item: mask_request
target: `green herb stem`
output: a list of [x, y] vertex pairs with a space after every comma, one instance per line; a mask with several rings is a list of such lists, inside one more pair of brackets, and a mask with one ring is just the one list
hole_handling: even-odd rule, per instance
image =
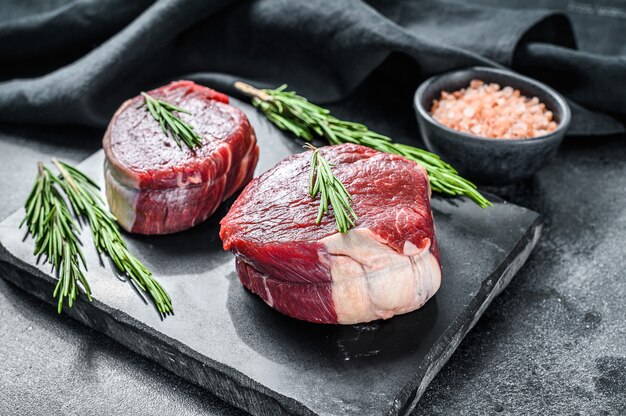
[[179, 147], [182, 148], [181, 140], [188, 147], [193, 150], [202, 146], [202, 137], [196, 132], [192, 126], [179, 118], [174, 112], [190, 114], [190, 112], [163, 100], [152, 97], [148, 93], [142, 92], [141, 94], [145, 100], [144, 104], [146, 109], [151, 115], [160, 125], [162, 130], [168, 137], [172, 137]]
[[79, 239], [81, 218], [86, 219], [90, 227], [95, 245], [99, 253], [106, 253], [120, 271], [126, 274], [136, 286], [151, 297], [161, 315], [166, 315], [173, 312], [172, 302], [169, 296], [144, 265], [129, 252], [120, 232], [115, 218], [106, 208], [96, 183], [75, 167], [57, 160], [52, 161], [62, 175], [60, 177], [42, 164], [38, 164], [38, 174], [32, 190], [25, 204], [25, 216], [20, 226], [26, 224], [28, 231], [35, 240], [34, 256], [43, 256], [57, 274], [58, 282], [52, 295], [58, 299], [58, 313], [62, 311], [64, 301], [70, 308], [82, 288], [91, 302], [92, 294], [85, 275], [87, 267]]
[[285, 91], [288, 86], [284, 85], [276, 89], [257, 89], [247, 84], [240, 82], [236, 82], [235, 87], [251, 97], [253, 105], [261, 110], [266, 116], [271, 121], [281, 129], [289, 131], [308, 142], [317, 137], [326, 139], [330, 144], [352, 143], [369, 147], [384, 152], [400, 155], [423, 166], [428, 173], [430, 184], [433, 191], [453, 196], [465, 195], [484, 208], [490, 206], [490, 202], [479, 192], [474, 184], [460, 176], [452, 166], [442, 160], [436, 155], [420, 148], [394, 142], [387, 136], [371, 131], [363, 124], [338, 119], [331, 115], [329, 110], [311, 103], [305, 98], [292, 91]]
[[309, 193], [312, 198], [316, 198], [320, 194], [320, 203], [316, 223], [320, 224], [324, 215], [328, 213], [331, 206], [337, 228], [340, 233], [347, 233], [349, 229], [353, 227], [357, 221], [357, 217], [350, 204], [352, 197], [343, 184], [332, 172], [332, 165], [319, 153], [319, 149], [309, 143], [306, 148], [312, 150], [311, 168], [309, 176]]
[[115, 218], [104, 206], [104, 202], [99, 192], [99, 188], [92, 180], [77, 169], [68, 164], [55, 160], [53, 162], [61, 173], [63, 180], [61, 185], [69, 200], [73, 210], [77, 215], [86, 218], [89, 223], [95, 245], [99, 253], [106, 253], [112, 260], [118, 269], [130, 277], [132, 282], [141, 290], [148, 293], [154, 302], [159, 312], [165, 315], [174, 311], [171, 300], [167, 293], [144, 265], [128, 251], [126, 244], [123, 239]]

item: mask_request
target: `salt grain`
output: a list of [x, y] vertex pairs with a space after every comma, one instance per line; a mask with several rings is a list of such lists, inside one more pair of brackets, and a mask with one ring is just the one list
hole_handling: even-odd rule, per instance
[[433, 117], [439, 122], [450, 128], [483, 137], [511, 139], [536, 137], [548, 134], [556, 129], [557, 125], [553, 120], [553, 112], [547, 111], [544, 104], [536, 97], [529, 98], [522, 95], [520, 91], [507, 86], [503, 88], [494, 83], [487, 84], [480, 80], [471, 80], [469, 87], [451, 93], [442, 91], [440, 99], [434, 101], [431, 110]]

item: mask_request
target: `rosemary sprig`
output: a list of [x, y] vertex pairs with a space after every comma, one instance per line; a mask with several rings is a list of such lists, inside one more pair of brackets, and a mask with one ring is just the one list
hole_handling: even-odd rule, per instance
[[428, 173], [431, 187], [433, 191], [454, 196], [465, 195], [484, 208], [492, 204], [478, 192], [474, 184], [460, 176], [454, 168], [434, 154], [422, 149], [407, 145], [393, 142], [391, 138], [369, 130], [365, 125], [358, 123], [337, 119], [326, 109], [311, 103], [305, 98], [292, 91], [286, 91], [287, 86], [283, 85], [276, 89], [264, 89], [260, 90], [242, 82], [236, 82], [235, 87], [251, 97], [253, 105], [261, 110], [267, 118], [280, 128], [291, 132], [295, 135], [309, 142], [316, 137], [325, 138], [330, 144], [353, 143], [369, 147], [384, 152], [401, 155], [424, 166]]
[[71, 308], [79, 292], [80, 285], [91, 302], [91, 290], [82, 269], [87, 270], [86, 262], [81, 249], [79, 219], [86, 219], [91, 229], [94, 243], [99, 253], [105, 253], [110, 256], [117, 268], [131, 278], [132, 283], [151, 297], [161, 315], [166, 315], [173, 312], [172, 302], [168, 295], [143, 264], [130, 254], [118, 228], [115, 218], [105, 207], [97, 185], [91, 179], [74, 167], [57, 160], [52, 161], [62, 175], [59, 177], [47, 167], [40, 163], [37, 179], [25, 205], [26, 215], [19, 227], [26, 223], [29, 232], [35, 239], [35, 256], [43, 255], [56, 272], [59, 280], [53, 294], [58, 300], [58, 313], [62, 311], [64, 299]]
[[313, 151], [311, 162], [311, 168], [309, 176], [309, 195], [314, 198], [321, 194], [320, 201], [316, 223], [320, 224], [324, 214], [328, 213], [331, 205], [337, 228], [340, 233], [347, 233], [355, 224], [357, 217], [350, 204], [352, 197], [343, 184], [333, 173], [331, 167], [333, 166], [319, 153], [319, 149], [308, 143], [307, 148]]
[[167, 136], [172, 137], [180, 148], [182, 148], [181, 140], [191, 149], [197, 148], [202, 146], [202, 138], [194, 129], [191, 125], [185, 122], [173, 113], [175, 112], [188, 114], [192, 114], [186, 110], [165, 101], [153, 97], [145, 92], [141, 93], [145, 100], [144, 104], [147, 110], [160, 125], [162, 130]]
[[60, 183], [76, 215], [87, 219], [90, 227], [95, 245], [99, 253], [106, 253], [121, 272], [125, 273], [138, 288], [149, 294], [161, 314], [166, 315], [174, 311], [170, 297], [159, 283], [154, 278], [149, 270], [136, 258], [129, 252], [120, 232], [114, 216], [104, 206], [104, 202], [99, 192], [99, 187], [91, 179], [74, 167], [55, 159], [53, 162], [61, 173], [63, 179]]
[[52, 265], [52, 269], [58, 275], [58, 281], [52, 296], [59, 299], [57, 309], [60, 314], [65, 300], [70, 308], [79, 293], [80, 285], [91, 302], [91, 290], [82, 269], [87, 270], [86, 263], [81, 248], [81, 244], [78, 236], [80, 232], [67, 204], [59, 190], [60, 179], [45, 166], [39, 162], [36, 181], [25, 205], [26, 214], [20, 226], [27, 225], [28, 231], [35, 240], [34, 256], [44, 256], [46, 261]]

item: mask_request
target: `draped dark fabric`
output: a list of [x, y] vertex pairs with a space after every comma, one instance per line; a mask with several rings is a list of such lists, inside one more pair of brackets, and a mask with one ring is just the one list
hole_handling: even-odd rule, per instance
[[261, 86], [277, 86], [284, 83], [318, 103], [341, 102], [368, 80], [370, 75], [383, 65], [401, 81], [393, 86], [405, 92], [414, 90], [422, 79], [440, 72], [468, 66], [481, 65], [509, 67], [549, 83], [569, 99], [575, 114], [570, 134], [611, 134], [625, 131], [620, 121], [626, 113], [626, 3], [614, 2], [600, 10], [597, 2], [590, 4], [554, 1], [534, 2], [550, 6], [552, 10], [533, 8], [532, 1], [486, 0], [469, 3], [428, 0], [411, 1], [385, 0], [270, 0], [248, 1], [220, 0], [85, 0], [63, 1], [4, 0], [0, 5], [0, 122], [48, 125], [69, 124], [103, 128], [121, 102], [143, 90], [177, 79], [192, 79], [233, 95], [232, 82], [239, 79]]

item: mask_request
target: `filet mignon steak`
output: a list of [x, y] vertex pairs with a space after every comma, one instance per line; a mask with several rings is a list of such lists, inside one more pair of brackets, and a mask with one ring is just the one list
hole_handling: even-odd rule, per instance
[[363, 146], [346, 144], [321, 148], [320, 152], [334, 166], [333, 171], [353, 196], [352, 206], [358, 217], [357, 225], [345, 234], [337, 233], [333, 215], [325, 215], [320, 226], [315, 223], [320, 198], [312, 199], [308, 193], [311, 152], [305, 152], [288, 158], [248, 184], [222, 221], [220, 234], [225, 249], [235, 253], [237, 271], [244, 286], [261, 297], [270, 306], [287, 315], [312, 322], [350, 324], [388, 318], [420, 308], [440, 288], [441, 270], [430, 203], [430, 189], [427, 174], [423, 167], [402, 157], [379, 152]]
[[144, 97], [138, 96], [125, 102], [114, 115], [104, 136], [103, 145], [106, 154], [105, 171], [106, 193], [111, 210], [122, 227], [128, 231], [143, 234], [165, 234], [185, 230], [203, 221], [213, 213], [222, 201], [246, 184], [252, 177], [258, 158], [259, 151], [254, 132], [245, 115], [238, 109], [228, 104], [228, 96], [189, 81], [179, 81], [148, 92], [151, 96], [168, 102], [188, 111], [192, 114], [175, 113], [180, 119], [190, 124], [203, 139], [202, 147], [192, 150], [183, 144], [180, 148], [173, 139], [164, 133], [159, 124], [144, 107]]

